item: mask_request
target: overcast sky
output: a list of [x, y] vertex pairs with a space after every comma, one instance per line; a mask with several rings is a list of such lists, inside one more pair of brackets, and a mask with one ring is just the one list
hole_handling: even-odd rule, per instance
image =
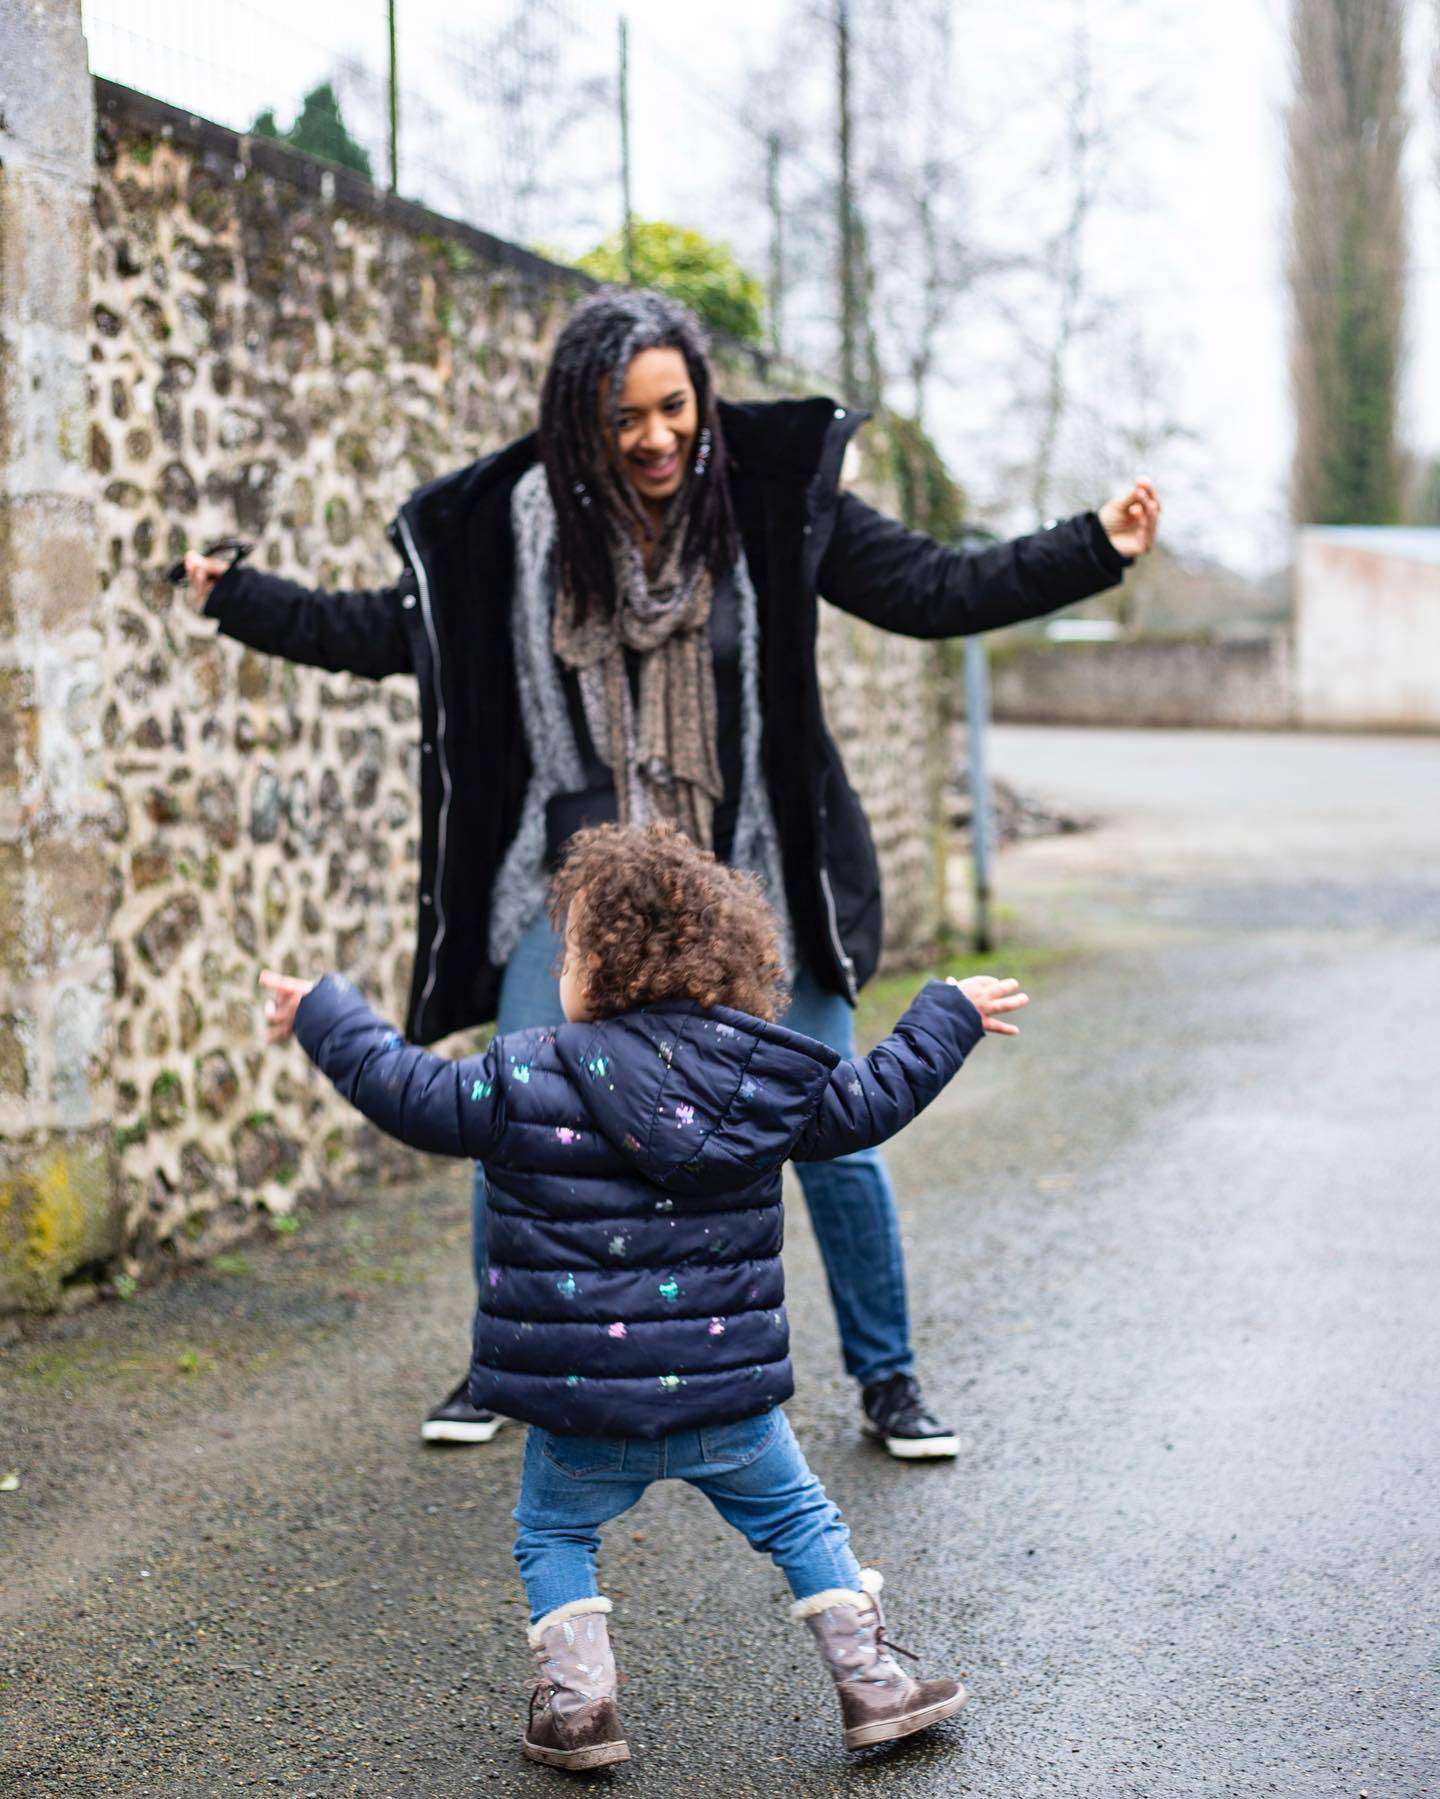
[[[1288, 84], [1284, 0], [1207, 0], [1206, 5], [1090, 0], [1101, 89], [1117, 99], [1151, 71], [1168, 95], [1163, 118], [1137, 116], [1124, 161], [1091, 237], [1092, 281], [1119, 306], [1137, 355], [1161, 366], [1172, 417], [1194, 435], [1149, 470], [1163, 486], [1172, 541], [1257, 573], [1287, 560], [1285, 486], [1290, 444], [1283, 251], [1284, 183], [1283, 114]], [[783, 8], [773, 0], [627, 0], [632, 46], [633, 181], [635, 210], [727, 236], [756, 272], [764, 274], [765, 215], [732, 176], [736, 159], [755, 157], [726, 100], [741, 93], [748, 71], [773, 63]], [[347, 57], [384, 67], [384, 0], [310, 0], [301, 8], [266, 0], [86, 0], [86, 21], [96, 70], [231, 124], [246, 125], [261, 106], [274, 105], [285, 124], [305, 91]], [[981, 130], [968, 180], [975, 229], [990, 242], [1025, 242], [1033, 126], [1046, 104], [1047, 60], [1086, 0], [955, 0], [956, 103]], [[491, 71], [463, 69], [462, 34], [511, 16], [510, 2], [457, 5], [451, 0], [400, 0], [402, 80], [427, 167], [401, 170], [405, 192], [475, 169], [477, 204], [501, 216], [474, 220], [505, 233], [507, 207], [491, 185], [497, 150], [466, 129], [464, 83], [479, 92]], [[1433, 7], [1412, 7], [1412, 274], [1404, 436], [1417, 449], [1440, 455], [1440, 208], [1432, 102], [1426, 95]], [[976, 501], [1015, 526], [1025, 523], [999, 475], [1012, 422], [994, 321], [980, 308], [958, 314], [931, 420], [937, 438]], [[617, 212], [610, 145], [587, 139], [588, 204], [531, 235], [570, 255]], [[569, 20], [592, 63], [609, 60], [616, 9], [587, 0], [531, 0], [531, 5]], [[1128, 381], [1124, 336], [1086, 374], [1099, 388]], [[817, 24], [812, 58], [829, 59], [831, 47]]]

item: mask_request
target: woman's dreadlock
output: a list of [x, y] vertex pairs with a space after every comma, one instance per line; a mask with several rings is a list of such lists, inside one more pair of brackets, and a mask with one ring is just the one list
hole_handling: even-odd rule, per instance
[[606, 506], [618, 500], [639, 512], [629, 485], [616, 470], [601, 424], [602, 383], [609, 376], [608, 411], [611, 439], [618, 442], [621, 387], [630, 362], [644, 349], [673, 348], [682, 354], [696, 395], [699, 426], [684, 483], [693, 490], [683, 554], [686, 564], [704, 563], [717, 583], [734, 563], [737, 550], [725, 452], [704, 332], [695, 317], [680, 304], [654, 292], [605, 288], [578, 304], [562, 329], [542, 389], [538, 442], [556, 512], [561, 581], [573, 596], [577, 622], [583, 622], [592, 605], [609, 618], [616, 601]]

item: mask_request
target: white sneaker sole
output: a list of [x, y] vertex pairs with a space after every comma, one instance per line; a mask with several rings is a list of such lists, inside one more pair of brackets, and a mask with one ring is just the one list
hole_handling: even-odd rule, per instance
[[953, 1434], [940, 1436], [920, 1438], [884, 1437], [883, 1442], [887, 1452], [896, 1459], [953, 1459], [959, 1455], [959, 1438]]
[[862, 1425], [863, 1433], [881, 1444], [892, 1457], [903, 1460], [952, 1459], [958, 1456], [960, 1449], [960, 1440], [954, 1432], [925, 1438], [908, 1438], [884, 1436], [867, 1419]]
[[422, 1441], [430, 1443], [481, 1444], [488, 1442], [495, 1436], [506, 1420], [497, 1417], [487, 1422], [479, 1423], [467, 1423], [455, 1421], [428, 1420], [419, 1428]]

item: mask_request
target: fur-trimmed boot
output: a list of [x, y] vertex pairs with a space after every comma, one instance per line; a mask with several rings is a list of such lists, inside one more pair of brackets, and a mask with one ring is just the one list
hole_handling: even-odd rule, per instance
[[878, 1597], [883, 1581], [877, 1570], [862, 1571], [860, 1592], [834, 1588], [793, 1604], [792, 1615], [805, 1621], [816, 1641], [840, 1698], [845, 1747], [854, 1750], [907, 1736], [955, 1713], [965, 1699], [964, 1689], [953, 1679], [918, 1681], [905, 1674], [890, 1653], [900, 1647], [886, 1642], [885, 1623]]
[[561, 1769], [588, 1770], [630, 1759], [616, 1704], [617, 1675], [605, 1621], [612, 1604], [606, 1597], [578, 1599], [556, 1608], [529, 1627], [529, 1642], [535, 1653], [539, 1672], [531, 1698], [523, 1749], [525, 1757]]

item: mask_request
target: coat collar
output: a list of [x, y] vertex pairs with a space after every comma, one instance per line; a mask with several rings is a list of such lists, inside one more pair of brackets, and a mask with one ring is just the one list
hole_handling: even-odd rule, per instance
[[[719, 401], [719, 413], [728, 455], [741, 479], [831, 488], [837, 482], [845, 448], [854, 432], [872, 416], [866, 411], [841, 407], [826, 396], [745, 402]], [[400, 509], [417, 533], [429, 539], [461, 524], [492, 492], [509, 489], [538, 459], [538, 435], [532, 432], [458, 471], [440, 476], [415, 491]]]
[[866, 411], [838, 406], [834, 400], [821, 395], [803, 399], [736, 403], [720, 401], [719, 411], [728, 456], [745, 479], [780, 480], [804, 487], [825, 476], [833, 465], [836, 480], [845, 447], [853, 433], [872, 416]]

